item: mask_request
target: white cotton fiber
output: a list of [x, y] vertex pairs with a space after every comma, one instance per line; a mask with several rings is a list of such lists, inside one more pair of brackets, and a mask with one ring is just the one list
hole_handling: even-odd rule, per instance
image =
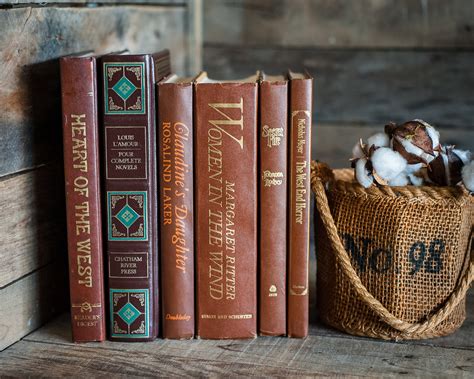
[[415, 164], [408, 164], [405, 170], [407, 174], [412, 174], [418, 172], [423, 167], [423, 163], [419, 163]]
[[381, 132], [375, 134], [371, 136], [367, 139], [367, 144], [369, 148], [373, 145], [376, 147], [388, 147], [390, 142], [389, 136], [385, 133]]
[[352, 158], [364, 158], [365, 156], [365, 154], [361, 146], [362, 141], [360, 141], [355, 144], [352, 150]]
[[397, 176], [388, 182], [388, 185], [391, 186], [405, 186], [409, 184], [409, 180], [407, 175], [404, 171]]
[[392, 180], [405, 170], [407, 165], [407, 162], [399, 153], [392, 150], [389, 148], [383, 147], [376, 150], [371, 157], [372, 165], [374, 169], [378, 176], [387, 181]]
[[471, 161], [462, 168], [462, 177], [463, 183], [467, 189], [471, 192], [474, 192], [474, 161]]
[[370, 187], [373, 183], [373, 178], [368, 171], [366, 167], [367, 161], [365, 158], [360, 158], [357, 162], [355, 166], [355, 175], [358, 182], [365, 188], [366, 188]]

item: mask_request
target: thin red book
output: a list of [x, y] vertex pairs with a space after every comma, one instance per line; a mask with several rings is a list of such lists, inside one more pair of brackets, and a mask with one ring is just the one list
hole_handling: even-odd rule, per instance
[[288, 337], [303, 338], [308, 335], [309, 313], [309, 299], [308, 276], [309, 265], [310, 191], [311, 132], [312, 122], [312, 93], [313, 79], [306, 73], [301, 74], [289, 72], [289, 110], [290, 158], [289, 191], [289, 241], [288, 274]]
[[194, 255], [193, 158], [193, 88], [192, 79], [181, 78], [176, 75], [172, 75], [158, 83], [157, 87], [158, 95], [158, 127], [160, 194], [160, 264], [163, 337], [173, 339], [189, 339], [194, 337], [195, 322], [194, 311], [195, 307], [194, 298]]
[[288, 136], [288, 85], [285, 76], [268, 76], [263, 73], [260, 80], [259, 97], [260, 116], [259, 125], [259, 210], [259, 334], [273, 336], [286, 335], [286, 290], [287, 248], [287, 192]]
[[101, 60], [102, 109], [103, 125], [106, 226], [105, 230], [108, 265], [108, 290], [110, 330], [109, 336], [112, 340], [131, 341], [148, 341], [157, 337], [159, 322], [158, 283], [158, 199], [156, 149], [155, 83], [170, 73], [169, 52], [166, 50], [156, 54], [143, 54], [139, 55], [115, 54], [103, 56]]
[[60, 59], [61, 87], [62, 96], [64, 163], [67, 221], [72, 334], [73, 342], [103, 341], [105, 337], [105, 316], [102, 234], [101, 229], [100, 182], [96, 70], [96, 58], [90, 54], [64, 57]]

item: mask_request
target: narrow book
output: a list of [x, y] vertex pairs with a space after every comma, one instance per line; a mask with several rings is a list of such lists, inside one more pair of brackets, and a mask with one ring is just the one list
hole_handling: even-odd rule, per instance
[[108, 287], [110, 331], [109, 337], [113, 340], [132, 341], [144, 341], [156, 338], [158, 331], [159, 304], [158, 299], [158, 199], [156, 154], [155, 83], [170, 73], [169, 51], [165, 51], [155, 54], [130, 55], [124, 54], [114, 54], [103, 56], [101, 60], [102, 80], [104, 163], [105, 173], [106, 245], [108, 261]]
[[246, 80], [225, 82], [209, 80], [204, 72], [195, 81], [195, 120], [196, 142], [195, 146], [196, 206], [197, 297], [197, 334], [198, 338], [221, 339], [255, 338], [257, 334], [257, 141], [257, 98], [258, 94], [257, 75]]
[[60, 58], [61, 91], [62, 97], [64, 165], [66, 200], [68, 244], [72, 334], [73, 342], [103, 341], [106, 335], [104, 294], [103, 253], [101, 229], [100, 178], [96, 71], [96, 58], [91, 54], [84, 54]]
[[288, 289], [288, 337], [303, 338], [308, 335], [309, 305], [308, 280], [309, 258], [310, 194], [310, 167], [312, 111], [312, 91], [313, 79], [307, 74], [289, 72], [289, 102], [290, 170], [289, 221]]
[[160, 264], [162, 324], [163, 337], [171, 339], [189, 339], [194, 337], [195, 322], [194, 311], [195, 307], [194, 298], [194, 264], [193, 169], [193, 88], [192, 79], [181, 78], [176, 75], [172, 75], [158, 83], [157, 88], [158, 93], [159, 159], [160, 193]]
[[260, 197], [259, 204], [259, 249], [260, 253], [259, 266], [259, 334], [273, 336], [286, 335], [286, 280], [287, 258], [287, 190], [288, 132], [287, 128], [288, 118], [288, 85], [285, 76], [269, 76], [262, 74], [260, 81], [259, 102], [260, 111], [259, 130], [259, 193]]

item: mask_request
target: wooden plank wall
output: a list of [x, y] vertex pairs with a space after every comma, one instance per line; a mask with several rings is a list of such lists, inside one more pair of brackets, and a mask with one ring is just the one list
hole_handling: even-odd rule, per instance
[[62, 154], [62, 141], [58, 57], [77, 52], [94, 49], [99, 53], [128, 49], [132, 52], [152, 52], [166, 47], [171, 49], [173, 69], [178, 73], [189, 74], [200, 68], [200, 54], [199, 1], [128, 0], [124, 6], [115, 1], [95, 1], [92, 6], [88, 0], [55, 0], [51, 2], [19, 0], [6, 0], [0, 6], [0, 101], [2, 108], [0, 115], [0, 211], [0, 351], [39, 326], [67, 305], [67, 265]]
[[440, 128], [443, 141], [474, 151], [474, 9], [472, 0], [378, 0], [362, 0], [349, 2], [342, 0], [204, 0], [204, 53], [203, 60], [205, 69], [216, 78], [244, 77], [260, 68], [270, 73], [278, 73], [290, 67], [296, 70], [306, 67], [316, 78], [315, 84], [313, 157], [327, 162], [336, 167], [348, 167], [348, 160], [352, 146], [361, 137], [367, 137], [390, 120], [398, 122], [415, 118], [422, 118]]

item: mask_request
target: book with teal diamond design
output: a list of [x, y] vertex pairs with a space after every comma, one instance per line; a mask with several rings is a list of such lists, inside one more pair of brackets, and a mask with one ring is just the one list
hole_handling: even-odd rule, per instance
[[104, 106], [106, 114], [145, 114], [146, 95], [145, 86], [145, 63], [118, 62], [116, 63], [104, 63], [104, 71], [106, 75], [106, 79], [104, 82]]
[[131, 341], [136, 340], [143, 341], [152, 340], [157, 337], [159, 314], [157, 295], [158, 287], [158, 202], [156, 154], [155, 83], [163, 77], [170, 74], [169, 51], [164, 51], [155, 55], [145, 54], [138, 55], [120, 54], [104, 55], [101, 60], [102, 114], [102, 123], [105, 177], [105, 202], [106, 226], [105, 231], [108, 271], [109, 305], [109, 338], [113, 340]]
[[146, 241], [148, 238], [147, 213], [147, 191], [109, 191], [107, 194], [108, 228], [108, 241]]
[[122, 338], [150, 338], [149, 307], [149, 289], [110, 289], [110, 298], [111, 310], [110, 315], [111, 319], [111, 336]]

